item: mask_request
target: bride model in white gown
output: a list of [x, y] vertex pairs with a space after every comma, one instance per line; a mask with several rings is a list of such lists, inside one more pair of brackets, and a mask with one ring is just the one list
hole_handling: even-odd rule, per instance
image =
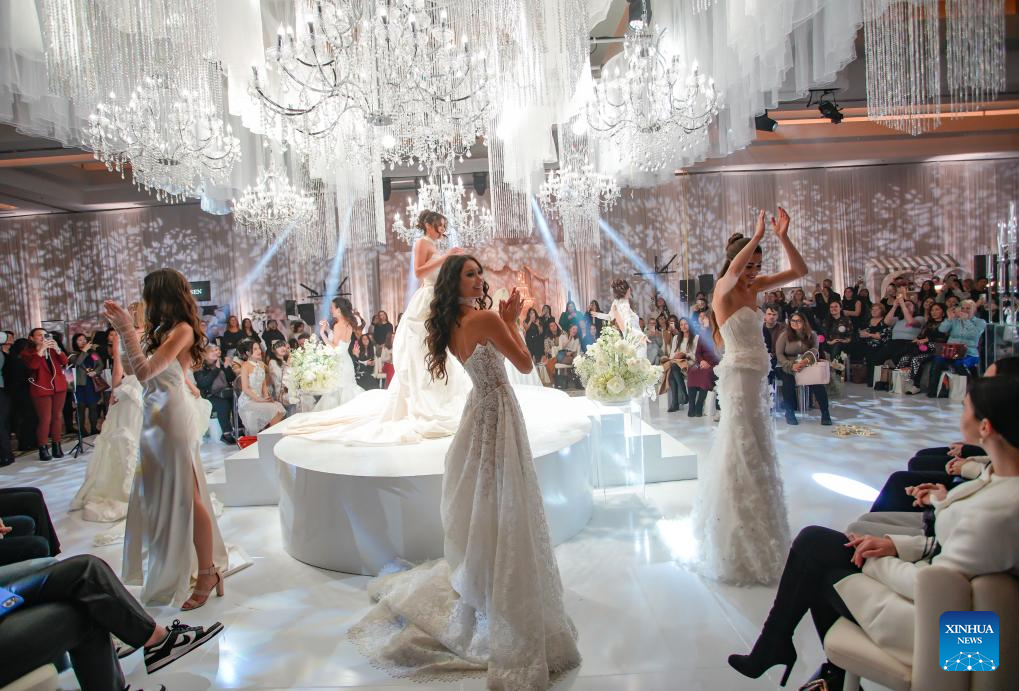
[[162, 269], [146, 275], [142, 296], [147, 308], [147, 323], [159, 326], [147, 328], [147, 358], [127, 312], [113, 301], [107, 301], [105, 314], [122, 338], [125, 371], [136, 376], [144, 388], [144, 418], [140, 444], [139, 466], [129, 501], [124, 548], [123, 577], [127, 584], [144, 584], [140, 601], [149, 606], [180, 604], [184, 610], [202, 606], [214, 589], [222, 595], [223, 587], [220, 571], [227, 568], [228, 555], [216, 523], [200, 457], [195, 406], [185, 383], [187, 366], [199, 357], [194, 341], [200, 337], [197, 309], [185, 278], [174, 270]]
[[89, 458], [85, 479], [70, 505], [70, 511], [83, 510], [82, 519], [94, 522], [116, 522], [125, 518], [137, 463], [143, 413], [142, 386], [134, 375], [124, 375], [120, 352], [119, 338], [116, 331], [112, 331], [108, 340], [113, 364], [111, 403], [100, 434], [95, 439], [93, 451]]
[[343, 405], [365, 391], [356, 382], [356, 375], [352, 359], [348, 351], [354, 332], [363, 329], [365, 323], [353, 309], [349, 299], [337, 297], [332, 300], [330, 309], [334, 322], [331, 330], [324, 319], [320, 324], [320, 336], [324, 342], [329, 344], [336, 350], [337, 386], [331, 391], [322, 396], [314, 406], [315, 411], [328, 410]]
[[391, 674], [425, 681], [487, 670], [487, 688], [514, 691], [538, 691], [549, 687], [550, 676], [580, 665], [576, 631], [565, 612], [562, 589], [522, 413], [506, 375], [504, 353], [521, 372], [534, 367], [524, 342], [512, 330], [521, 305], [517, 291], [496, 312], [472, 308], [484, 294], [481, 266], [470, 257], [452, 257], [438, 275], [436, 319], [431, 329], [435, 339], [429, 361], [440, 380], [444, 367], [461, 358], [473, 385], [459, 428], [446, 455], [441, 504], [445, 558], [374, 579], [368, 589], [377, 604], [350, 632], [350, 637], [373, 664]]
[[433, 381], [424, 361], [427, 351], [425, 322], [428, 316], [436, 275], [446, 257], [462, 253], [457, 247], [443, 255], [435, 244], [444, 237], [446, 220], [441, 214], [425, 210], [419, 215], [418, 226], [425, 234], [413, 244], [413, 266], [415, 274], [422, 284], [412, 297], [396, 329], [392, 357], [395, 374], [388, 389], [368, 392], [358, 398], [358, 404], [341, 406], [337, 409], [311, 413], [286, 429], [286, 434], [299, 434], [322, 440], [336, 440], [352, 445], [381, 445], [414, 443], [424, 439], [451, 436], [457, 429], [471, 382], [458, 362], [449, 363], [446, 381]]
[[791, 268], [772, 275], [759, 275], [763, 255], [759, 245], [765, 233], [765, 211], [759, 213], [753, 238], [735, 234], [726, 246], [726, 259], [711, 303], [725, 350], [720, 365], [716, 367], [722, 415], [707, 462], [701, 465], [700, 487], [694, 509], [694, 529], [698, 544], [698, 571], [711, 578], [739, 585], [775, 583], [781, 574], [791, 540], [770, 412], [767, 379], [771, 361], [764, 342], [762, 316], [756, 305], [757, 293], [776, 288], [807, 274], [806, 264], [788, 237], [789, 216], [780, 207], [778, 221], [772, 219], [772, 226], [785, 252]]
[[609, 315], [617, 327], [624, 336], [630, 333], [639, 334], [641, 344], [637, 349], [637, 355], [641, 358], [647, 358], [647, 338], [640, 327], [640, 319], [638, 314], [633, 311], [630, 300], [631, 296], [631, 290], [627, 281], [623, 279], [616, 279], [612, 284], [614, 299], [609, 311]]

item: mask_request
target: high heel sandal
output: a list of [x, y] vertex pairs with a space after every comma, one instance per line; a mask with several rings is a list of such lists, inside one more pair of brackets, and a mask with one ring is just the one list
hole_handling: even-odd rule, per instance
[[[204, 606], [214, 589], [218, 597], [224, 596], [224, 585], [222, 576], [219, 571], [218, 567], [213, 566], [208, 569], [202, 569], [197, 572], [197, 576], [210, 575], [215, 575], [217, 579], [214, 587], [207, 590], [201, 590], [196, 587], [192, 592], [191, 596], [181, 606], [181, 611], [189, 611], [197, 609]], [[189, 603], [196, 603], [189, 607]], [[196, 598], [201, 598], [200, 602]]]
[[762, 636], [757, 642], [749, 655], [729, 655], [728, 664], [739, 673], [751, 678], [758, 678], [774, 665], [782, 665], [786, 668], [780, 682], [780, 686], [785, 687], [797, 657], [795, 648], [790, 640], [768, 641]]

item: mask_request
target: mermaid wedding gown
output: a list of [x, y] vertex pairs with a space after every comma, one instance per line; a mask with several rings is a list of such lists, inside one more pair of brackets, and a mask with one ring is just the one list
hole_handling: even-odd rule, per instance
[[422, 681], [487, 670], [488, 688], [518, 691], [547, 689], [551, 675], [580, 665], [576, 630], [564, 611], [562, 588], [521, 410], [507, 379], [503, 356], [491, 344], [479, 345], [464, 364], [474, 387], [462, 411], [463, 419], [447, 453], [440, 509], [445, 537], [444, 559], [428, 562], [407, 571], [386, 574], [370, 582], [368, 591], [377, 604], [349, 632], [351, 639], [376, 666], [394, 675]]
[[722, 411], [721, 418], [707, 463], [701, 465], [700, 489], [693, 513], [695, 535], [698, 541], [698, 571], [713, 579], [740, 585], [775, 583], [781, 574], [790, 543], [790, 534], [770, 412], [768, 378], [771, 362], [763, 339], [761, 311], [742, 306], [720, 327], [725, 349], [720, 365], [715, 368]]
[[70, 511], [83, 510], [83, 520], [95, 522], [118, 522], [126, 516], [131, 489], [137, 463], [143, 412], [142, 386], [134, 376], [126, 375], [113, 392], [117, 402], [111, 405], [100, 433], [96, 438], [93, 451], [89, 458], [86, 475], [82, 485], [71, 502]]
[[313, 411], [331, 410], [352, 400], [365, 391], [356, 383], [356, 375], [353, 362], [346, 346], [341, 344], [336, 349], [337, 386], [331, 391], [322, 396], [313, 406]]

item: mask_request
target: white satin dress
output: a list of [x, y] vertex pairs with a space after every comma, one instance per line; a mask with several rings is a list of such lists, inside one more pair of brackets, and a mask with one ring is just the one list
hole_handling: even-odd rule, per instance
[[[132, 585], [143, 585], [141, 600], [146, 606], [181, 605], [189, 596], [199, 567], [193, 543], [193, 525], [194, 489], [197, 482], [199, 498], [212, 520], [214, 565], [225, 572], [228, 564], [227, 551], [219, 531], [206, 485], [200, 454], [198, 408], [184, 381], [186, 375], [178, 360], [174, 360], [160, 373], [143, 382], [143, 403], [144, 417], [139, 446], [140, 455], [128, 507], [123, 558], [123, 581]], [[124, 359], [125, 371], [133, 373], [131, 358], [143, 359], [139, 351]], [[138, 347], [124, 339], [127, 351]]]
[[700, 465], [700, 487], [694, 509], [694, 530], [698, 543], [698, 571], [713, 579], [739, 585], [774, 584], [781, 575], [790, 543], [790, 532], [771, 416], [768, 377], [771, 365], [763, 335], [763, 316], [759, 310], [741, 306], [720, 328], [725, 348], [720, 364], [715, 368], [721, 407], [721, 418], [707, 462]]
[[523, 415], [507, 378], [503, 355], [491, 344], [479, 345], [464, 364], [473, 384], [459, 428], [446, 455], [441, 504], [445, 557], [408, 570], [381, 576], [369, 583], [368, 591], [377, 604], [349, 632], [351, 640], [376, 666], [395, 676], [422, 682], [487, 671], [487, 688], [517, 691], [539, 691], [549, 687], [551, 676], [580, 665], [576, 630], [565, 611], [561, 579], [553, 551]]

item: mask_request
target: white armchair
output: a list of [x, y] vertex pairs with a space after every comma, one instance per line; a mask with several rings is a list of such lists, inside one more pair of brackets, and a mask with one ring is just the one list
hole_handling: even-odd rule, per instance
[[[938, 567], [921, 569], [917, 576], [916, 593], [916, 615], [913, 666], [906, 666], [881, 649], [854, 623], [842, 617], [826, 634], [824, 645], [825, 654], [831, 662], [847, 671], [844, 691], [858, 691], [860, 678], [865, 678], [896, 691], [936, 689], [940, 691], [993, 691], [1003, 689], [1019, 689], [1019, 658], [1008, 652], [1019, 649], [1019, 581], [1007, 574], [991, 574], [968, 580], [957, 572]], [[972, 611], [996, 611], [1000, 620], [999, 643], [1000, 666], [994, 672], [951, 672], [942, 670], [938, 654], [939, 618], [944, 611]]]

